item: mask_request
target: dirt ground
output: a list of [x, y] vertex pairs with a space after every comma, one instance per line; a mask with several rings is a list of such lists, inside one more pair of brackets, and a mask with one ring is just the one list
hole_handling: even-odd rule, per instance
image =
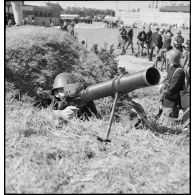
[[[93, 44], [98, 44], [99, 46], [100, 47], [104, 45], [104, 43], [107, 43], [109, 45], [115, 44], [114, 45], [116, 49], [118, 42], [118, 28], [101, 28], [101, 26], [105, 23], [102, 23], [98, 22], [100, 23], [88, 24], [84, 24], [82, 23], [77, 26], [82, 28], [75, 28], [75, 32], [76, 34], [77, 32], [79, 41], [85, 40], [87, 43], [87, 48], [89, 49], [91, 48]], [[137, 46], [136, 41], [137, 43], [137, 36], [140, 29], [135, 27], [134, 32], [133, 42], [135, 50], [137, 50]], [[184, 36], [185, 42], [189, 37], [189, 29], [182, 29], [182, 35]], [[175, 34], [178, 29], [174, 29], [173, 27], [172, 31], [174, 35], [175, 36], [171, 39], [174, 40], [176, 34]], [[152, 31], [155, 32], [155, 30], [153, 27]], [[130, 49], [127, 53], [128, 54], [130, 53]], [[97, 28], [94, 27], [96, 26]], [[83, 28], [86, 27], [88, 28]]]

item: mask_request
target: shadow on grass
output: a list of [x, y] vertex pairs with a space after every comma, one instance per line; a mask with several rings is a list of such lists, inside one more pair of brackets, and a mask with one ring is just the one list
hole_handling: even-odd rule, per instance
[[183, 133], [182, 127], [178, 125], [174, 125], [171, 127], [163, 126], [159, 124], [155, 121], [151, 121], [151, 128], [152, 126], [151, 131], [154, 132], [156, 134], [167, 134], [178, 135], [182, 133]]

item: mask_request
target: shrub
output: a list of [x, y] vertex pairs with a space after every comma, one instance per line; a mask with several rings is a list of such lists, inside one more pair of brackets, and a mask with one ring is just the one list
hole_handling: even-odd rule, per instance
[[[84, 51], [78, 41], [73, 39], [70, 35], [57, 29], [51, 28], [30, 26], [23, 26], [19, 27], [6, 28], [6, 67], [5, 65], [6, 73], [6, 81], [14, 84], [15, 88], [20, 91], [21, 95], [26, 93], [30, 96], [40, 98], [49, 96], [55, 76], [63, 71], [70, 72], [74, 75], [77, 76], [78, 80], [86, 80], [88, 76], [85, 72], [85, 68], [90, 70], [90, 64], [93, 68], [93, 69], [101, 65], [101, 62], [95, 54]], [[90, 79], [94, 82], [93, 75]]]

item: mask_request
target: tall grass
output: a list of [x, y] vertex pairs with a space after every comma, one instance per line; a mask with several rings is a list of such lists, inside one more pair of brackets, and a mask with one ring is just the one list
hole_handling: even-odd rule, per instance
[[89, 121], [84, 122], [74, 119], [67, 121], [62, 121], [52, 116], [52, 112], [48, 109], [37, 110], [28, 103], [23, 100], [19, 101], [13, 100], [6, 104], [6, 193], [189, 193], [189, 136], [183, 133], [178, 135], [174, 134], [155, 134], [147, 129], [135, 129], [130, 121], [121, 123], [114, 123], [112, 129], [110, 137], [113, 142], [106, 144], [99, 142], [96, 138], [97, 135], [105, 139], [108, 121], [93, 118]]

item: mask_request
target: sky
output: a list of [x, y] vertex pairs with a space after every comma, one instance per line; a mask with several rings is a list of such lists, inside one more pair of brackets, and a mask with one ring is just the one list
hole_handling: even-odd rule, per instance
[[[111, 9], [116, 10], [116, 6], [118, 5], [118, 9], [123, 9], [127, 10], [128, 9], [135, 8], [148, 7], [148, 4], [151, 2], [149, 1], [50, 1], [51, 3], [55, 3], [59, 2], [62, 8], [66, 8], [67, 6], [74, 7], [72, 6], [83, 7], [89, 8], [104, 9]], [[32, 5], [44, 5], [45, 2], [48, 2], [46, 1], [26, 1], [25, 4]]]

